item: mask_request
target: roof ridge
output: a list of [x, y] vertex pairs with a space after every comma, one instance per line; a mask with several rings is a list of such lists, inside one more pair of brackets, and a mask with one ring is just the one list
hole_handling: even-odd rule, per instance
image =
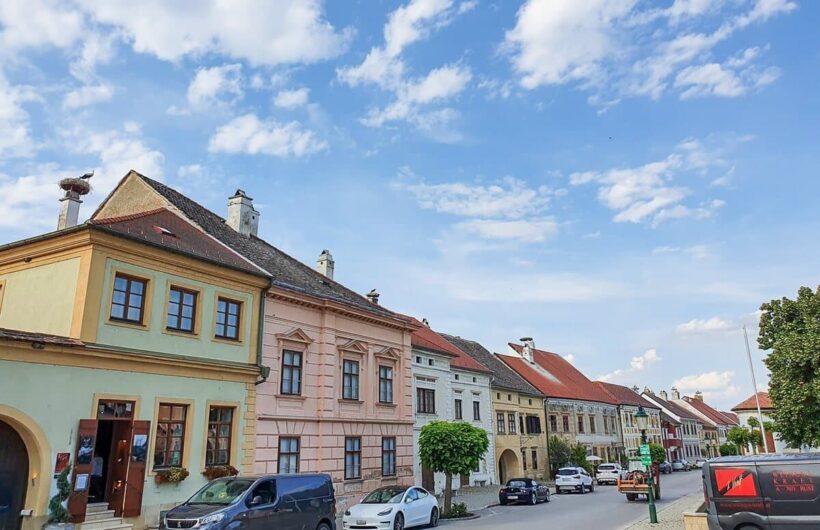
[[99, 219], [89, 219], [89, 224], [101, 225], [112, 224], [120, 222], [138, 219], [152, 215], [162, 211], [171, 211], [164, 207], [159, 207], [151, 210], [118, 216]]

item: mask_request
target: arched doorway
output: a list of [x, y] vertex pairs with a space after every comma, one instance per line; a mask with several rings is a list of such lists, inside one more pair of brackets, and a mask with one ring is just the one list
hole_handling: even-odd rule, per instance
[[499, 477], [501, 484], [506, 484], [507, 481], [512, 478], [520, 477], [522, 472], [520, 466], [518, 458], [515, 452], [509, 449], [503, 451], [499, 460]]
[[12, 426], [0, 420], [0, 448], [4, 448], [0, 452], [0, 530], [19, 530], [21, 523], [20, 511], [25, 507], [25, 499], [28, 486], [29, 466], [29, 456], [24, 441]]

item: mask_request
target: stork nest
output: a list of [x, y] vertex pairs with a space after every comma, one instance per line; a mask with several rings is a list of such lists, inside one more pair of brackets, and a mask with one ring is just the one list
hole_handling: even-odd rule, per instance
[[87, 180], [79, 178], [65, 178], [59, 181], [60, 188], [66, 191], [74, 192], [81, 196], [89, 193], [91, 189], [91, 185]]

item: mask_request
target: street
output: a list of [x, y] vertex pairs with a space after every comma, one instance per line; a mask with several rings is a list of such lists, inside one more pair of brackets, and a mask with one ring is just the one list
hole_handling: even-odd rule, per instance
[[[536, 506], [522, 505], [496, 506], [477, 512], [481, 515], [480, 519], [458, 522], [441, 522], [452, 529], [489, 530], [505, 529], [526, 530], [542, 530], [547, 522], [551, 528], [608, 529], [619, 529], [646, 516], [648, 512], [648, 506], [646, 501], [627, 502], [624, 495], [618, 493], [615, 486], [596, 486], [594, 493], [551, 495], [551, 503], [543, 503]], [[687, 472], [681, 472], [661, 476], [661, 500], [656, 503], [658, 511], [662, 510], [665, 506], [683, 496], [701, 490], [701, 473], [698, 469]]]

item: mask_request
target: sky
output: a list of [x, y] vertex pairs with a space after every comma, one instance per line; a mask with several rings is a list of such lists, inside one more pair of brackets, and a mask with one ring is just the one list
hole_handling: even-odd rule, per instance
[[530, 0], [526, 1], [438, 0], [321, 2], [314, 0], [163, 2], [7, 0], [0, 3], [0, 243], [54, 230], [57, 221], [60, 178], [96, 171], [80, 214], [84, 219], [130, 168], [163, 181], [224, 216], [228, 196], [244, 188], [261, 213], [260, 236], [311, 266], [324, 248], [336, 259], [336, 279], [362, 294], [376, 288], [385, 307], [429, 320], [433, 329], [473, 339], [500, 353], [509, 341], [532, 335], [538, 348], [560, 353], [590, 377], [659, 390], [675, 385], [686, 395], [700, 390], [713, 405], [728, 409], [752, 393], [741, 328], [748, 325], [759, 384], [767, 382], [763, 354], [755, 348], [759, 304], [820, 283], [818, 194], [820, 159], [820, 3], [803, 0]]

